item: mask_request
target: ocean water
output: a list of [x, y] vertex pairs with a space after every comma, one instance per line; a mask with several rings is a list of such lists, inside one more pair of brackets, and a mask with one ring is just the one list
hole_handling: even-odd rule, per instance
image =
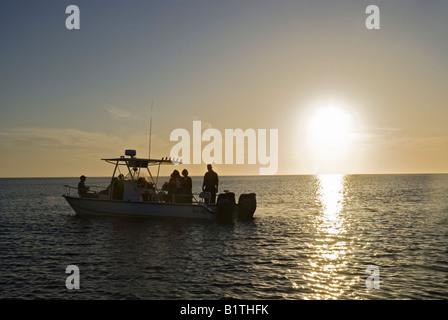
[[[0, 179], [0, 299], [115, 299], [188, 300], [248, 299], [252, 300], [383, 299], [448, 299], [448, 175], [324, 175], [320, 176], [283, 176], [221, 177], [219, 187], [239, 193], [256, 192], [258, 205], [254, 221], [226, 223], [168, 218], [120, 217], [78, 217], [61, 196], [65, 191], [63, 184], [77, 185], [78, 179], [72, 178]], [[66, 288], [66, 267], [73, 264], [79, 268], [80, 287], [77, 291]], [[108, 185], [108, 178], [89, 178], [87, 184]], [[199, 191], [202, 178], [194, 177], [195, 192]], [[369, 268], [376, 273], [365, 272]]]

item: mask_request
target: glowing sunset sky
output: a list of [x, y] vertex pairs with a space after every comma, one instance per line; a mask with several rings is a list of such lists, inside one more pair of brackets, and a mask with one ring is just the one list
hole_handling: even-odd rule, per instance
[[[112, 167], [99, 159], [122, 155], [125, 149], [137, 149], [137, 156], [148, 156], [149, 109], [153, 100], [152, 157], [166, 157], [176, 142], [170, 141], [170, 133], [178, 127], [192, 131], [193, 121], [201, 120], [203, 128], [230, 129], [278, 129], [278, 174], [355, 173], [447, 173], [448, 166], [448, 2], [440, 0], [419, 1], [299, 0], [240, 0], [212, 1], [208, 0], [108, 1], [19, 1], [0, 2], [0, 162], [0, 177], [93, 176], [110, 176]], [[235, 165], [216, 164], [216, 171], [222, 175], [258, 174], [260, 165]], [[381, 30], [369, 30], [365, 27], [367, 5], [379, 5]], [[67, 30], [65, 8], [73, 4], [80, 8], [80, 30]], [[185, 165], [192, 175], [202, 175], [206, 169], [203, 165]]]

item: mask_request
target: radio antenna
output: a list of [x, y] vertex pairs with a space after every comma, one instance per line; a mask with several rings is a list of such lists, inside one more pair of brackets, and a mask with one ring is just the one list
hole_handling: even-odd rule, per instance
[[152, 115], [153, 105], [153, 101], [151, 101], [150, 119], [149, 132], [149, 148], [148, 159], [151, 159], [150, 154], [151, 156], [151, 146], [152, 130]]

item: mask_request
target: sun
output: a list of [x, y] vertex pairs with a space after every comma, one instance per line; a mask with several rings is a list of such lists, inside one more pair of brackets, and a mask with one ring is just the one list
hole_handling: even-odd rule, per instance
[[346, 155], [351, 143], [353, 126], [352, 121], [352, 116], [341, 108], [333, 105], [326, 106], [316, 109], [309, 119], [307, 126], [306, 134], [310, 150], [317, 160], [330, 161], [335, 161]]

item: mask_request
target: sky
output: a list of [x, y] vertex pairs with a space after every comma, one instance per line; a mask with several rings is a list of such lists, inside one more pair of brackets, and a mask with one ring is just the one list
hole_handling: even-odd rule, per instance
[[[0, 1], [0, 177], [48, 177], [109, 176], [114, 168], [100, 159], [123, 155], [125, 149], [135, 149], [139, 157], [148, 157], [151, 140], [151, 158], [169, 157], [174, 146], [187, 146], [187, 138], [170, 139], [177, 128], [189, 133], [190, 159], [181, 159], [191, 175], [203, 175], [211, 156], [216, 171], [221, 175], [248, 175], [270, 174], [313, 174], [336, 173], [359, 174], [416, 173], [448, 173], [448, 1], [398, 0], [394, 1], [360, 0], [150, 0], [28, 1]], [[225, 132], [238, 129], [254, 132], [257, 143], [251, 150], [246, 139], [244, 161], [236, 164], [236, 146], [233, 159], [226, 161]], [[79, 29], [67, 29], [66, 22], [73, 12], [66, 13], [66, 7], [76, 5], [80, 10]], [[379, 8], [379, 29], [368, 29], [365, 24], [373, 12], [365, 12], [370, 4]], [[266, 134], [265, 158], [260, 157], [264, 130]], [[194, 124], [200, 124], [199, 138], [194, 136]], [[195, 152], [201, 163], [192, 163]], [[213, 139], [202, 136], [204, 132], [212, 133]], [[193, 139], [201, 144], [193, 148]]]

